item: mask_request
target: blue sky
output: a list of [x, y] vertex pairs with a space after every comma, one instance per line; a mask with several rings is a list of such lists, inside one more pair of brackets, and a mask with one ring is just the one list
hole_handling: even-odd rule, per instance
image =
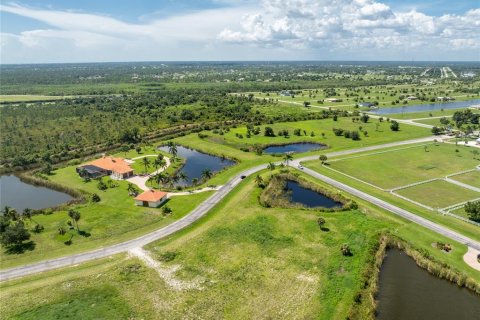
[[164, 0], [160, 1], [137, 0], [107, 1], [96, 0], [70, 1], [53, 0], [47, 1], [26, 1], [3, 1], [1, 7], [1, 63], [114, 61], [173, 60], [304, 60], [480, 60], [480, 6], [478, 1], [464, 0], [453, 1], [441, 0], [420, 1], [374, 0], [282, 0], [244, 1], [235, 0], [185, 1]]

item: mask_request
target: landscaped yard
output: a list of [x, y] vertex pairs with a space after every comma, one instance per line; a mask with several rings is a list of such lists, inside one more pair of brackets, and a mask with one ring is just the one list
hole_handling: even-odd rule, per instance
[[435, 178], [442, 178], [447, 175], [475, 168], [480, 162], [480, 161], [473, 158], [470, 152], [470, 148], [458, 147], [454, 145], [441, 143], [435, 144], [431, 144], [425, 145], [419, 145], [412, 147], [405, 147], [372, 153], [349, 157], [344, 159], [330, 161], [330, 167], [334, 169], [385, 189], [389, 189], [406, 185], [413, 183]]
[[395, 193], [436, 209], [444, 208], [450, 206], [470, 200], [480, 198], [480, 193], [472, 190], [461, 187], [443, 180], [436, 180], [434, 181], [395, 191]]
[[[72, 206], [81, 213], [79, 228], [88, 236], [81, 236], [75, 230], [71, 230], [64, 235], [59, 235], [58, 229], [62, 226], [68, 230], [67, 223], [70, 219], [67, 214], [66, 210], [57, 211], [50, 215], [43, 215], [33, 216], [35, 221], [44, 226], [45, 230], [37, 234], [32, 232], [32, 239], [36, 245], [34, 251], [26, 251], [23, 255], [13, 254], [7, 254], [2, 250], [0, 257], [3, 268], [45, 259], [87, 250], [133, 238], [167, 225], [180, 218], [195, 208], [204, 200], [210, 196], [212, 192], [206, 192], [192, 195], [173, 197], [165, 204], [173, 210], [173, 215], [162, 216], [162, 208], [148, 208], [135, 206], [133, 198], [127, 194], [127, 181], [113, 181], [119, 186], [102, 191], [97, 188], [97, 181], [84, 182], [75, 171], [74, 165], [56, 171], [54, 175], [49, 178], [54, 182], [91, 193], [97, 193], [102, 200], [97, 203], [92, 203], [89, 198], [87, 203]], [[64, 244], [72, 237], [72, 245]], [[107, 185], [109, 178], [103, 178]]]

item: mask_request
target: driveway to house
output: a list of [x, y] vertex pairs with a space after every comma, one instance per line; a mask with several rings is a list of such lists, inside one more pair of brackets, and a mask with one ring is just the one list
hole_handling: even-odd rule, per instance
[[[128, 251], [166, 237], [190, 225], [204, 216], [239, 184], [243, 181], [242, 177], [251, 175], [266, 168], [268, 164], [263, 164], [241, 172], [220, 188], [215, 193], [184, 217], [167, 226], [134, 239], [94, 250], [39, 262], [12, 268], [0, 271], [0, 281], [17, 278], [32, 274], [74, 265], [88, 261], [102, 258]], [[339, 189], [343, 190], [404, 218], [469, 247], [480, 250], [480, 243], [476, 241], [451, 230], [370, 195], [307, 168], [303, 168], [304, 172]], [[325, 154], [329, 157], [338, 156], [396, 146], [432, 141], [439, 137], [424, 138], [385, 144], [335, 152]], [[298, 167], [301, 161], [318, 159], [318, 155], [298, 159], [290, 162], [291, 166]]]
[[[146, 186], [146, 184], [149, 178], [165, 170], [169, 167], [171, 163], [169, 158], [168, 157], [164, 157], [166, 164], [165, 168], [161, 168], [149, 174], [143, 175], [136, 175], [125, 180], [138, 186], [141, 190], [146, 191], [150, 190], [150, 188]], [[156, 157], [159, 155], [154, 154], [152, 155], [145, 155], [133, 158], [130, 160], [136, 160], [141, 159], [147, 157]]]

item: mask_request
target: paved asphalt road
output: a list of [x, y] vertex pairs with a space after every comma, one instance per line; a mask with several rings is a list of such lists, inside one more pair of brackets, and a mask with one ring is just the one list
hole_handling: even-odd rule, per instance
[[[215, 193], [182, 219], [178, 220], [167, 226], [134, 239], [117, 244], [95, 250], [40, 262], [13, 268], [0, 271], [0, 281], [17, 278], [32, 274], [69, 266], [92, 260], [106, 257], [140, 247], [152, 242], [166, 237], [188, 226], [201, 218], [219, 202], [242, 181], [241, 177], [251, 175], [261, 170], [266, 168], [266, 164], [251, 168], [241, 173], [224, 185]], [[409, 212], [370, 195], [325, 176], [307, 168], [303, 168], [304, 172], [316, 178], [354, 195], [402, 217], [470, 247], [480, 250], [480, 243], [453, 231]], [[398, 142], [329, 153], [325, 154], [329, 157], [338, 156], [390, 147], [399, 146], [408, 144], [432, 141], [434, 137], [425, 138]], [[289, 165], [297, 167], [301, 161], [313, 160], [318, 158], [318, 156], [311, 156], [292, 161]]]

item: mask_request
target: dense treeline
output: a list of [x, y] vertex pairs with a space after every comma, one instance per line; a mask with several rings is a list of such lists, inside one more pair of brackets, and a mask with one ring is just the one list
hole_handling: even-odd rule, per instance
[[[418, 80], [425, 66], [437, 68], [446, 64], [422, 63], [410, 63], [406, 67], [394, 62], [306, 62], [216, 62], [202, 63], [172, 62], [168, 63], [156, 62], [108, 63], [22, 65], [4, 65], [0, 67], [3, 94], [96, 94], [129, 93], [140, 90], [147, 90], [167, 84], [192, 84], [197, 85], [208, 84], [217, 85], [217, 88], [228, 88], [233, 91], [262, 90], [275, 90], [318, 87], [318, 83], [313, 87], [314, 82], [329, 82], [326, 86], [357, 85], [367, 85], [411, 83], [414, 79]], [[477, 76], [459, 79], [463, 82], [477, 81], [480, 70], [478, 64], [465, 62], [449, 64], [457, 73], [472, 72]], [[288, 87], [291, 83], [295, 87]]]
[[28, 104], [10, 105], [0, 108], [1, 122], [1, 140], [2, 164], [6, 167], [23, 167], [33, 164], [44, 163], [53, 163], [87, 153], [90, 146], [101, 145], [107, 148], [122, 144], [134, 144], [153, 137], [160, 130], [168, 128], [178, 128], [173, 133], [206, 123], [225, 121], [264, 121], [265, 115], [252, 111], [252, 105], [267, 102], [255, 102], [243, 97], [237, 97], [207, 90], [164, 90], [153, 93], [116, 96], [94, 97], [58, 101], [47, 104]]

